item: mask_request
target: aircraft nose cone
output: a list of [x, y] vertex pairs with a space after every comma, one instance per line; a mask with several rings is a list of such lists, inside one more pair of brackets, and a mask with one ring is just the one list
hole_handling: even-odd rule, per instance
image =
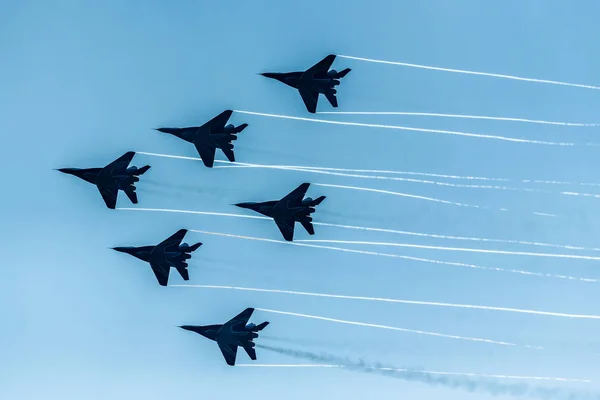
[[201, 335], [206, 338], [210, 339], [214, 339], [214, 333], [213, 331], [211, 335], [208, 331], [210, 327], [204, 326], [195, 326], [186, 325], [182, 326], [178, 326], [182, 329], [189, 331], [194, 332]]
[[126, 253], [128, 254], [130, 253], [130, 249], [126, 247], [113, 247], [112, 249], [118, 252]]
[[60, 168], [58, 169], [54, 169], [57, 171], [68, 174], [72, 174], [73, 171], [69, 168]]
[[183, 326], [179, 326], [179, 328], [190, 331], [194, 331], [193, 326], [189, 326], [185, 325]]
[[246, 209], [253, 209], [253, 204], [251, 203], [237, 203], [232, 205]]

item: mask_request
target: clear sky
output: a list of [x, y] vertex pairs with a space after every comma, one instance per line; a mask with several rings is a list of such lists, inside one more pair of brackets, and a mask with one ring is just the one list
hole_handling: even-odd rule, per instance
[[[253, 322], [271, 321], [262, 334], [287, 341], [259, 338], [257, 343], [328, 353], [374, 362], [452, 372], [599, 378], [600, 322], [510, 313], [193, 288], [159, 287], [147, 264], [108, 249], [115, 246], [155, 244], [181, 228], [281, 239], [271, 221], [204, 216], [108, 210], [92, 185], [54, 171], [55, 167], [101, 167], [129, 150], [197, 157], [192, 145], [152, 130], [159, 126], [198, 126], [226, 108], [309, 117], [297, 92], [255, 73], [304, 70], [329, 53], [571, 82], [600, 85], [600, 61], [597, 50], [599, 2], [517, 1], [492, 2], [472, 0], [283, 2], [114, 0], [104, 1], [0, 1], [0, 123], [3, 194], [0, 198], [3, 266], [0, 288], [0, 399], [153, 399], [193, 397], [285, 399], [398, 399], [487, 399], [486, 395], [336, 369], [234, 368], [226, 366], [216, 344], [176, 326], [222, 323], [249, 306], [545, 347], [544, 351], [464, 341], [257, 312]], [[598, 199], [546, 193], [451, 187], [260, 169], [208, 169], [198, 162], [136, 155], [132, 164], [153, 166], [137, 185], [141, 207], [244, 213], [230, 203], [278, 199], [304, 181], [382, 189], [504, 209], [509, 212], [461, 207], [376, 193], [312, 186], [309, 196], [328, 196], [314, 215], [317, 221], [420, 232], [598, 247]], [[474, 269], [189, 233], [186, 242], [204, 242], [190, 262], [190, 283], [227, 285], [510, 307], [585, 314], [599, 313], [600, 284]], [[545, 146], [436, 134], [291, 121], [234, 113], [230, 122], [250, 124], [235, 143], [238, 162], [394, 170], [505, 178], [598, 182], [598, 148]], [[466, 114], [599, 123], [600, 91], [417, 69], [337, 58], [335, 69], [353, 68], [338, 88], [339, 111], [406, 111]], [[422, 117], [331, 115], [329, 119], [452, 130], [566, 142], [597, 142], [598, 129], [489, 121]], [[600, 279], [597, 261], [363, 246], [339, 246], [462, 263]], [[314, 239], [363, 240], [522, 251], [568, 252], [553, 248], [431, 239], [317, 226]], [[257, 363], [284, 364], [309, 362], [259, 349]], [[507, 186], [600, 193], [597, 187], [497, 183]], [[600, 388], [600, 383], [570, 385], [577, 389]], [[244, 351], [238, 351], [238, 363], [250, 362]], [[332, 111], [322, 97], [318, 111]], [[121, 192], [118, 206], [131, 206]], [[298, 227], [297, 239], [310, 238]], [[184, 283], [175, 272], [170, 283]], [[557, 214], [547, 218], [532, 212]]]

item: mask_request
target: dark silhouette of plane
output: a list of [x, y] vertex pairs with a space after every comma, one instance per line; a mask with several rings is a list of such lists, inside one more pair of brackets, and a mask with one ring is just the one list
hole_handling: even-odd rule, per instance
[[106, 205], [110, 209], [115, 209], [118, 195], [118, 190], [123, 190], [133, 204], [138, 204], [135, 183], [139, 181], [138, 176], [142, 175], [151, 167], [148, 165], [138, 168], [134, 166], [127, 168], [134, 156], [136, 152], [130, 151], [109, 164], [102, 168], [87, 168], [83, 169], [77, 168], [64, 168], [58, 169], [58, 171], [75, 176], [88, 182], [96, 185]]
[[234, 111], [226, 110], [200, 127], [172, 128], [161, 128], [155, 129], [161, 132], [171, 134], [186, 141], [194, 144], [205, 166], [211, 168], [213, 167], [216, 149], [220, 148], [228, 159], [232, 162], [235, 162], [235, 156], [233, 150], [234, 146], [231, 142], [238, 139], [236, 135], [246, 128], [249, 125], [245, 123], [236, 127], [231, 124], [225, 125]]
[[253, 202], [239, 203], [234, 205], [243, 208], [250, 209], [269, 217], [272, 217], [280, 230], [285, 240], [289, 241], [293, 241], [295, 221], [300, 222], [305, 229], [310, 235], [314, 235], [314, 231], [311, 214], [315, 211], [314, 207], [320, 204], [326, 197], [322, 196], [314, 200], [310, 197], [304, 198], [304, 197], [311, 183], [303, 183], [287, 195], [280, 200], [261, 202]]
[[340, 84], [340, 79], [344, 77], [351, 69], [347, 68], [339, 72], [333, 69], [329, 70], [336, 57], [335, 55], [329, 55], [307, 70], [302, 72], [274, 73], [261, 73], [260, 75], [277, 80], [298, 90], [308, 111], [312, 114], [316, 112], [319, 95], [323, 93], [333, 107], [338, 107], [336, 95], [337, 91], [334, 87]]
[[255, 308], [246, 308], [245, 310], [224, 324], [220, 325], [193, 326], [189, 325], [180, 326], [180, 328], [197, 333], [211, 340], [216, 341], [228, 365], [233, 366], [235, 365], [238, 346], [243, 348], [252, 360], [256, 360], [255, 344], [252, 340], [260, 336], [255, 332], [259, 332], [267, 326], [270, 322], [264, 322], [258, 325], [252, 323], [247, 324]]
[[157, 245], [153, 246], [131, 247], [115, 247], [113, 250], [129, 254], [141, 260], [149, 263], [158, 281], [161, 286], [167, 286], [169, 276], [170, 268], [174, 267], [185, 281], [189, 281], [189, 276], [187, 268], [188, 265], [186, 261], [191, 258], [191, 254], [203, 244], [199, 242], [191, 246], [186, 243], [181, 243], [188, 230], [181, 229]]

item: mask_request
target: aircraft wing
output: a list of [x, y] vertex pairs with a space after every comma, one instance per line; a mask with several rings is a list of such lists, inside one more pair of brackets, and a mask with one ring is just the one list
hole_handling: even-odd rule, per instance
[[328, 72], [334, 61], [336, 57], [335, 55], [329, 55], [305, 71], [306, 76], [324, 75]]
[[169, 275], [170, 267], [168, 266], [163, 266], [163, 265], [151, 262], [150, 264], [153, 271], [158, 281], [161, 286], [167, 286]]
[[211, 168], [213, 167], [216, 149], [217, 148], [206, 146], [201, 145], [195, 143], [195, 146], [205, 166]]
[[291, 192], [281, 199], [281, 201], [284, 201], [292, 204], [293, 205], [298, 204], [301, 202], [305, 195], [310, 185], [310, 183], [303, 183]]
[[233, 366], [235, 365], [235, 363], [237, 352], [237, 344], [217, 341], [217, 343], [228, 365]]
[[254, 347], [250, 346], [251, 345], [248, 345], [244, 346], [244, 349], [250, 358], [252, 360], [256, 360], [256, 353]]
[[234, 317], [223, 325], [223, 327], [231, 327], [232, 331], [234, 329], [240, 330], [245, 327], [249, 320], [252, 315], [254, 308], [247, 308], [239, 314]]
[[177, 266], [176, 267], [176, 268], [179, 273], [184, 280], [187, 281], [189, 280], [189, 273], [186, 267], [187, 265], [187, 263], [183, 263]]
[[106, 166], [105, 169], [110, 170], [112, 175], [116, 175], [122, 173], [124, 173], [130, 163], [135, 155], [135, 152], [129, 151], [117, 159]]
[[336, 95], [331, 91], [326, 91], [324, 94], [325, 96], [332, 106], [337, 108], [338, 107], [338, 103]]
[[221, 149], [230, 162], [235, 162], [235, 155], [232, 149], [225, 147], [227, 148], [221, 148]]
[[115, 209], [117, 201], [118, 189], [118, 181], [113, 181], [108, 184], [97, 185], [99, 191], [106, 205], [110, 209]]
[[224, 128], [225, 125], [231, 116], [233, 112], [232, 110], [226, 110], [221, 113], [204, 124], [200, 127], [199, 126], [199, 130], [207, 129], [208, 128], [217, 127]]
[[314, 226], [313, 226], [311, 221], [307, 220], [305, 220], [300, 221], [300, 222], [305, 229], [310, 235], [314, 235], [315, 234], [314, 230]]
[[157, 245], [157, 247], [163, 247], [164, 249], [168, 249], [174, 247], [178, 247], [180, 243], [181, 243], [187, 232], [187, 230], [185, 229], [180, 229], [174, 234]]
[[295, 221], [291, 218], [273, 218], [283, 236], [286, 241], [293, 241], [294, 231]]
[[124, 191], [130, 200], [133, 204], [138, 204], [137, 194], [136, 193], [136, 187], [132, 185], [130, 185], [124, 189]]
[[307, 109], [311, 113], [315, 113], [316, 111], [318, 100], [319, 93], [311, 89], [301, 88], [298, 89], [300, 94]]

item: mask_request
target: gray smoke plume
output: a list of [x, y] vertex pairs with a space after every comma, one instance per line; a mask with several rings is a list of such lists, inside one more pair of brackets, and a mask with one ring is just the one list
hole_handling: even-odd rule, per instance
[[256, 347], [297, 358], [309, 360], [321, 363], [341, 365], [345, 368], [355, 371], [373, 374], [373, 373], [413, 382], [419, 382], [433, 386], [441, 386], [454, 389], [462, 389], [471, 392], [478, 392], [493, 395], [527, 396], [541, 398], [547, 400], [551, 399], [570, 400], [600, 400], [600, 393], [568, 390], [559, 388], [550, 388], [523, 383], [515, 384], [509, 384], [486, 378], [480, 378], [438, 375], [407, 368], [407, 371], [397, 371], [398, 367], [387, 366], [380, 363], [367, 363], [362, 360], [354, 361], [344, 357], [340, 357], [324, 353], [315, 353], [284, 348], [261, 345], [257, 344]]

